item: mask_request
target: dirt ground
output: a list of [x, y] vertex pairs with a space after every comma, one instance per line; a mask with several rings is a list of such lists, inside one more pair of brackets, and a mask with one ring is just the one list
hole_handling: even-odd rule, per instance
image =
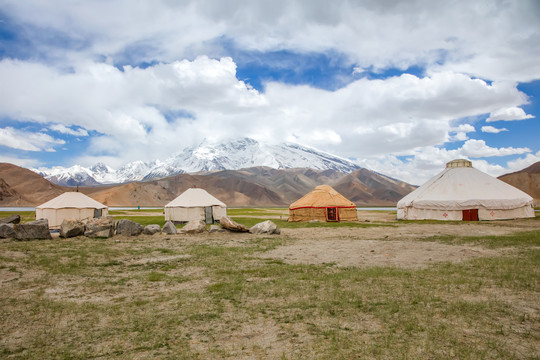
[[[489, 249], [478, 246], [464, 245], [449, 245], [428, 240], [433, 237], [460, 236], [504, 235], [522, 231], [536, 230], [540, 229], [540, 222], [528, 219], [484, 222], [449, 223], [401, 222], [395, 220], [395, 214], [387, 211], [359, 211], [359, 221], [381, 226], [360, 227], [312, 228], [281, 228], [281, 237], [292, 240], [287, 244], [262, 254], [262, 258], [278, 259], [290, 264], [316, 264], [333, 263], [339, 266], [347, 267], [394, 266], [406, 268], [422, 268], [437, 262], [459, 262], [476, 257], [500, 255], [504, 251], [512, 251], [507, 249]], [[153, 235], [152, 241], [182, 238], [182, 243], [204, 243], [225, 246], [240, 246], [244, 243], [250, 244], [254, 237], [263, 237], [264, 235], [241, 234], [225, 232], [221, 233], [193, 235]], [[130, 241], [130, 239], [116, 236], [116, 241]]]

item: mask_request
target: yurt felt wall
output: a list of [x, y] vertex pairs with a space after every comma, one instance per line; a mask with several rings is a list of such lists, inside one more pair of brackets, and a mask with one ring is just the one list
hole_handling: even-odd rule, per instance
[[[495, 220], [534, 217], [533, 199], [529, 195], [514, 187], [502, 181], [480, 171], [472, 167], [472, 163], [468, 160], [458, 159], [448, 163], [446, 169], [406, 196], [398, 202], [397, 218], [413, 220], [431, 219], [442, 220]], [[469, 213], [476, 214], [473, 218], [469, 217]]]
[[189, 188], [172, 201], [165, 206], [165, 220], [177, 222], [199, 221], [197, 220], [207, 221], [206, 216], [206, 209], [211, 207], [213, 220], [218, 221], [221, 217], [226, 216], [226, 205], [203, 189], [195, 188]]
[[50, 228], [58, 228], [64, 219], [81, 220], [102, 216], [106, 216], [108, 213], [108, 207], [79, 192], [66, 192], [47, 202], [36, 207], [36, 219], [47, 218]]
[[356, 205], [328, 185], [319, 185], [312, 191], [289, 206], [289, 221], [308, 221], [312, 220], [325, 221], [353, 221], [357, 219]]
[[[305, 208], [289, 209], [289, 222], [302, 221], [306, 221], [317, 220], [323, 222], [333, 220], [328, 220], [327, 215], [327, 208]], [[356, 207], [350, 208], [341, 208], [337, 207], [337, 221], [354, 221], [358, 220]]]

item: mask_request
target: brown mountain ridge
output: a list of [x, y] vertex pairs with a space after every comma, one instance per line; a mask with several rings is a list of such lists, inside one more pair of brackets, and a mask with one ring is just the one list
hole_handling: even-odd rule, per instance
[[530, 166], [520, 171], [500, 176], [499, 179], [525, 192], [530, 195], [534, 199], [534, 203], [536, 207], [540, 206], [540, 162], [536, 162]]
[[[396, 202], [416, 187], [366, 169], [361, 169], [349, 174], [333, 170], [316, 170], [307, 168], [285, 169], [275, 169], [267, 167], [253, 167], [239, 170], [230, 170], [193, 174], [183, 174], [151, 181], [92, 187], [81, 187], [80, 191], [109, 206], [163, 206], [190, 187], [204, 188], [229, 206], [273, 206], [286, 207], [319, 185], [328, 184], [360, 206], [395, 206]], [[74, 191], [73, 187], [62, 187], [51, 183], [39, 175], [27, 169], [3, 162], [0, 166], [0, 206], [36, 206], [66, 191]]]

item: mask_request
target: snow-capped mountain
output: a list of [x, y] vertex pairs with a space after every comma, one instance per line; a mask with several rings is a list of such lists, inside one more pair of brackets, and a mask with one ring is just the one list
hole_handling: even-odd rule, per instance
[[149, 162], [137, 161], [129, 163], [117, 170], [112, 169], [101, 162], [88, 169], [78, 165], [69, 168], [55, 167], [50, 169], [42, 168], [33, 170], [49, 180], [60, 185], [91, 185], [128, 182], [160, 178], [185, 173], [220, 170], [234, 170], [257, 166], [266, 166], [277, 169], [294, 168], [309, 168], [321, 170], [333, 169], [348, 173], [361, 168], [357, 164], [343, 158], [308, 147], [293, 143], [267, 144], [248, 138], [244, 138], [214, 145], [204, 140], [199, 146], [188, 147], [164, 160], [156, 160]]

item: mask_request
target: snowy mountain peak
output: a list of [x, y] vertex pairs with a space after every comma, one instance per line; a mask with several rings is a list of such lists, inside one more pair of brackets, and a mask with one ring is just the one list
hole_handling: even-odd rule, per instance
[[117, 171], [100, 162], [89, 168], [76, 165], [70, 168], [57, 167], [49, 169], [41, 168], [34, 171], [43, 175], [49, 180], [61, 185], [92, 185], [146, 180], [165, 177], [183, 173], [223, 170], [234, 170], [257, 166], [265, 166], [278, 169], [291, 168], [309, 168], [321, 170], [333, 169], [348, 173], [361, 168], [349, 160], [305, 146], [293, 143], [268, 144], [249, 138], [242, 138], [226, 142], [213, 144], [205, 140], [196, 146], [187, 147], [163, 161], [155, 160], [150, 162], [136, 161], [126, 164]]

